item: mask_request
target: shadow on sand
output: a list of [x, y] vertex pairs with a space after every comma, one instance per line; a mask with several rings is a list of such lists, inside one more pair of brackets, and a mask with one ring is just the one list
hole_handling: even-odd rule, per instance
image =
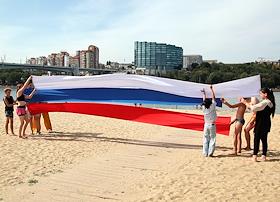
[[[253, 153], [252, 149], [251, 151], [243, 151], [242, 149], [242, 153], [237, 155], [231, 154], [223, 154], [215, 156], [213, 157], [218, 158], [235, 157], [252, 158], [252, 153]], [[267, 162], [276, 162], [280, 161], [280, 151], [274, 150], [269, 150], [267, 154]], [[261, 153], [260, 151], [259, 154]]]
[[[150, 141], [133, 139], [123, 138], [113, 138], [102, 136], [104, 134], [100, 133], [81, 133], [77, 132], [73, 133], [66, 133], [56, 132], [46, 135], [39, 135], [31, 136], [30, 138], [31, 140], [35, 140], [42, 139], [50, 141], [83, 141], [87, 142], [99, 140], [98, 141], [110, 142], [115, 143], [134, 145], [142, 146], [159, 147], [163, 148], [184, 149], [196, 149], [200, 150], [202, 149], [202, 145], [183, 144], [166, 142]], [[221, 150], [228, 150], [232, 148], [216, 146], [216, 149]]]
[[[54, 133], [39, 135], [35, 135], [30, 137], [31, 140], [35, 140], [42, 139], [50, 141], [77, 141], [88, 142], [99, 141], [116, 143], [141, 146], [157, 147], [162, 148], [185, 149], [194, 149], [201, 150], [203, 145], [185, 144], [174, 143], [168, 142], [150, 141], [133, 139], [123, 138], [114, 138], [102, 136], [104, 133], [83, 133], [77, 132], [73, 133], [53, 132]], [[238, 155], [226, 154], [221, 154], [213, 157], [215, 158], [238, 157], [252, 158], [252, 151], [248, 151], [242, 150], [242, 153]], [[270, 150], [268, 153], [268, 162], [276, 162], [280, 161], [280, 151], [274, 150]], [[233, 149], [230, 147], [225, 147], [217, 146], [215, 150], [226, 151], [230, 151]]]

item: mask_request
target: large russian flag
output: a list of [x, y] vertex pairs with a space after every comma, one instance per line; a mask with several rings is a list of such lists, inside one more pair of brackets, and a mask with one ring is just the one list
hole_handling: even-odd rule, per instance
[[[124, 106], [119, 104], [132, 104], [136, 103], [149, 104], [195, 105], [202, 104], [202, 95], [201, 90], [205, 89], [208, 97], [210, 97], [209, 85], [163, 78], [149, 76], [125, 74], [111, 74], [105, 75], [77, 77], [71, 76], [33, 76], [33, 82], [36, 89], [36, 94], [32, 99], [29, 108], [32, 114], [47, 112], [69, 112], [95, 115], [134, 121], [181, 128], [197, 130], [203, 130], [203, 115], [188, 114], [163, 110], [144, 108], [145, 107]], [[260, 88], [260, 76], [255, 76], [244, 79], [213, 85], [218, 97], [235, 97], [242, 96], [247, 97], [257, 95]], [[217, 132], [223, 134], [228, 134], [230, 117], [219, 117], [217, 124]]]
[[[108, 75], [86, 76], [33, 76], [33, 82], [37, 91], [31, 102], [93, 102], [128, 103], [157, 104], [189, 105], [202, 104], [202, 95], [201, 90], [205, 89], [208, 97], [211, 97], [209, 86], [210, 85], [191, 82], [177, 80], [150, 76], [125, 74], [106, 74]], [[260, 77], [257, 76], [247, 78], [214, 85], [214, 88], [216, 92], [216, 97], [236, 98], [237, 97], [248, 97], [258, 95], [260, 88]], [[219, 99], [216, 100], [219, 104]]]

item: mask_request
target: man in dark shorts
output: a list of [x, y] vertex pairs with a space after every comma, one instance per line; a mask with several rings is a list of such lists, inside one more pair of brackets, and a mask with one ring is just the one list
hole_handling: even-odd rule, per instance
[[[242, 128], [245, 123], [244, 115], [246, 110], [246, 105], [241, 102], [240, 102], [236, 104], [232, 105], [229, 103], [223, 98], [222, 97], [221, 101], [230, 108], [237, 108], [236, 117], [231, 123], [231, 124], [235, 123], [234, 140], [233, 154], [236, 155], [238, 154], [236, 153], [241, 153], [241, 145], [242, 143], [241, 138], [241, 134]], [[250, 98], [246, 98], [247, 101]]]

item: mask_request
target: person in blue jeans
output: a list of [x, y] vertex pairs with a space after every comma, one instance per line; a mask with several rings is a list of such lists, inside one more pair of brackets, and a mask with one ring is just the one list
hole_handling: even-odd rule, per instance
[[212, 157], [214, 153], [215, 149], [216, 139], [216, 123], [217, 115], [216, 110], [215, 93], [212, 85], [211, 84], [210, 88], [212, 95], [212, 99], [206, 97], [206, 94], [205, 89], [202, 90], [203, 94], [203, 99], [202, 108], [204, 115], [204, 128], [203, 147], [203, 155], [206, 157]]

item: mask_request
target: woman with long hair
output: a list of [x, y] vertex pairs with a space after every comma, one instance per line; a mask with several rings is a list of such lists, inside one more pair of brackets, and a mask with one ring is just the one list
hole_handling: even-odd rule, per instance
[[25, 133], [27, 127], [30, 121], [30, 118], [27, 112], [26, 105], [26, 99], [31, 99], [33, 96], [35, 92], [35, 89], [32, 91], [30, 95], [26, 95], [25, 96], [24, 91], [28, 86], [31, 81], [31, 75], [24, 84], [18, 84], [17, 87], [17, 100], [18, 104], [16, 112], [20, 119], [19, 136], [19, 138], [27, 138], [27, 136]]
[[268, 88], [264, 88], [260, 90], [260, 98], [261, 96], [262, 100], [260, 103], [253, 105], [248, 104], [243, 98], [243, 102], [251, 111], [256, 112], [256, 119], [254, 131], [254, 141], [253, 160], [257, 162], [257, 155], [259, 151], [259, 145], [261, 140], [262, 142], [262, 160], [265, 161], [266, 159], [268, 145], [267, 141], [268, 133], [270, 132], [271, 126], [271, 116], [273, 119], [275, 112], [276, 106], [273, 91]]

